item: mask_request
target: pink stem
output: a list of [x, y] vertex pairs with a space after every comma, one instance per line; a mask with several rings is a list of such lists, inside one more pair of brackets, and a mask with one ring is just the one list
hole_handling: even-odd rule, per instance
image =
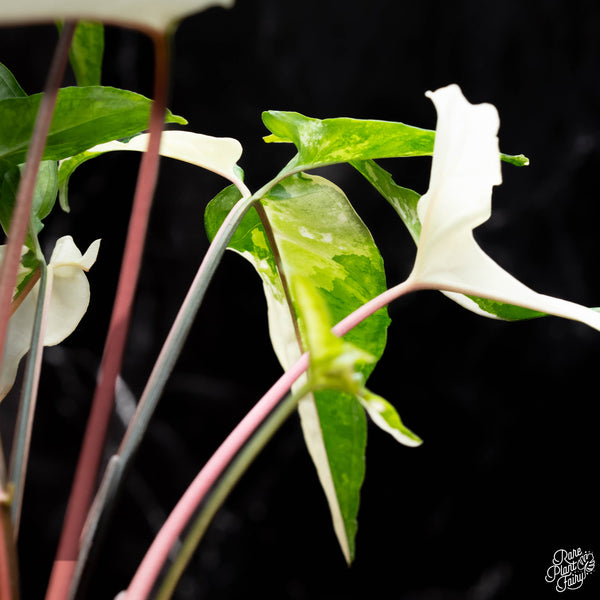
[[[150, 593], [168, 557], [170, 550], [177, 541], [184, 529], [211, 488], [219, 478], [231, 461], [275, 408], [277, 404], [288, 392], [295, 381], [309, 368], [309, 353], [304, 353], [292, 367], [284, 373], [235, 428], [212, 456], [190, 485], [169, 516], [148, 550], [132, 580], [126, 594], [126, 600], [146, 600]], [[332, 330], [335, 335], [342, 336], [369, 316], [395, 299], [418, 288], [410, 279], [374, 298], [337, 324]]]
[[336, 336], [341, 337], [367, 318], [396, 299], [407, 294], [418, 290], [421, 287], [409, 277], [407, 280], [387, 290], [366, 303], [357, 309], [333, 327], [332, 331]]
[[115, 385], [121, 366], [134, 297], [140, 268], [150, 211], [158, 174], [160, 141], [165, 117], [169, 58], [167, 38], [161, 34], [154, 34], [153, 39], [155, 46], [155, 88], [150, 120], [150, 137], [147, 151], [143, 154], [133, 202], [133, 206], [117, 291], [101, 364], [99, 381], [97, 385], [72, 487], [62, 532], [45, 600], [64, 600], [68, 595], [79, 551], [79, 540], [95, 490], [109, 422], [113, 407]]

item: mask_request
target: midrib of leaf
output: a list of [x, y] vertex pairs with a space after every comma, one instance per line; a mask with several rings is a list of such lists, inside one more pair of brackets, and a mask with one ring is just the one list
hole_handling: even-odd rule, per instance
[[[338, 494], [331, 469], [314, 393], [310, 393], [297, 405], [305, 437], [310, 434], [313, 444], [306, 443], [315, 467], [329, 506], [334, 530], [345, 559], [349, 565], [352, 561], [352, 553], [344, 519], [338, 498]], [[288, 277], [285, 272], [277, 242], [272, 226], [267, 213], [263, 206], [259, 201], [255, 207], [266, 235], [276, 267], [277, 276], [280, 283], [293, 327], [298, 349], [298, 358], [304, 353], [305, 349], [302, 342], [298, 324], [298, 319], [291, 298], [291, 291]], [[293, 388], [298, 389], [306, 383], [306, 374], [296, 382]], [[306, 248], [308, 252], [326, 258], [326, 255]], [[295, 243], [290, 237], [284, 235], [279, 231], [279, 237]]]
[[291, 298], [291, 291], [288, 278], [284, 268], [276, 238], [267, 213], [259, 200], [254, 207], [258, 215], [264, 230], [276, 267], [277, 275], [282, 288], [285, 300], [293, 326], [294, 332], [300, 355], [305, 351], [302, 344], [301, 337], [298, 325], [298, 320]]

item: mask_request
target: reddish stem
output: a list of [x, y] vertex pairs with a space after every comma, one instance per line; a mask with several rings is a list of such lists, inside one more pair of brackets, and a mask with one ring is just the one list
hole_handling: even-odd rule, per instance
[[165, 118], [168, 77], [169, 50], [167, 36], [154, 33], [155, 63], [154, 98], [150, 118], [150, 137], [147, 152], [143, 153], [134, 197], [132, 211], [116, 295], [100, 369], [100, 376], [96, 388], [72, 487], [61, 536], [45, 600], [63, 600], [67, 598], [78, 555], [80, 538], [95, 490], [108, 427], [113, 408], [115, 384], [121, 367], [135, 292], [139, 274], [150, 211], [158, 174], [160, 141]]

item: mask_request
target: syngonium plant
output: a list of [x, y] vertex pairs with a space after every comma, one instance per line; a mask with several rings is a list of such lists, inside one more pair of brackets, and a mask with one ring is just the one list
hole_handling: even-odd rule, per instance
[[[405, 446], [419, 446], [422, 440], [404, 425], [393, 404], [367, 389], [367, 378], [384, 351], [389, 320], [385, 305], [403, 294], [424, 289], [438, 289], [469, 310], [491, 318], [517, 320], [550, 314], [581, 321], [600, 331], [600, 315], [587, 307], [536, 293], [515, 279], [485, 254], [475, 241], [472, 230], [490, 217], [492, 187], [501, 183], [500, 161], [525, 166], [527, 158], [500, 154], [498, 144], [499, 117], [493, 105], [470, 105], [455, 84], [429, 93], [439, 114], [436, 132], [394, 122], [342, 118], [320, 120], [292, 112], [268, 111], [263, 114], [268, 143], [294, 144], [298, 152], [272, 180], [252, 194], [237, 163], [243, 150], [237, 140], [178, 130], [161, 132], [165, 122], [183, 126], [187, 122], [166, 110], [166, 40], [181, 17], [212, 6], [231, 7], [232, 0], [135, 0], [92, 2], [25, 0], [2, 10], [0, 23], [17, 24], [65, 19], [57, 57], [65, 62], [72, 38], [70, 58], [79, 86], [59, 90], [60, 75], [49, 79], [46, 96], [26, 94], [6, 67], [0, 66], [0, 219], [9, 239], [2, 256], [0, 287], [10, 299], [0, 309], [6, 332], [1, 381], [3, 394], [12, 384], [19, 359], [32, 347], [23, 386], [22, 414], [10, 473], [0, 468], [0, 496], [3, 501], [0, 537], [0, 597], [14, 600], [18, 595], [12, 528], [18, 529], [30, 424], [39, 374], [39, 361], [43, 344], [58, 343], [74, 329], [87, 307], [90, 293], [85, 272], [97, 258], [97, 241], [82, 255], [68, 236], [57, 241], [52, 257], [46, 266], [38, 238], [58, 195], [62, 209], [69, 211], [68, 186], [73, 170], [105, 152], [134, 151], [143, 153], [119, 287], [94, 402], [105, 407], [101, 419], [94, 407], [84, 444], [47, 598], [83, 597], [89, 553], [99, 541], [117, 494], [225, 248], [235, 250], [252, 264], [263, 281], [273, 346], [285, 373], [204, 466], [157, 536], [127, 590], [127, 600], [147, 598], [174, 544], [184, 535], [179, 554], [163, 580], [157, 598], [169, 598], [185, 566], [214, 514], [245, 468], [288, 414], [298, 408], [307, 445], [329, 504], [335, 532], [346, 561], [353, 561], [360, 491], [365, 471], [366, 416]], [[122, 443], [103, 476], [94, 506], [90, 508], [103, 439], [108, 417], [133, 298], [159, 155], [187, 162], [221, 175], [233, 183], [206, 205], [205, 226], [212, 241], [146, 385]], [[350, 163], [391, 203], [418, 246], [414, 266], [404, 282], [387, 289], [383, 260], [371, 234], [339, 187], [311, 171], [338, 163]], [[134, 93], [100, 86], [103, 34], [99, 23], [71, 23], [79, 18], [138, 27], [155, 40], [157, 64], [154, 103]], [[433, 156], [429, 190], [423, 196], [397, 185], [376, 159]], [[187, 534], [183, 531], [200, 502], [203, 506]], [[10, 483], [17, 490], [12, 498], [6, 491]]]

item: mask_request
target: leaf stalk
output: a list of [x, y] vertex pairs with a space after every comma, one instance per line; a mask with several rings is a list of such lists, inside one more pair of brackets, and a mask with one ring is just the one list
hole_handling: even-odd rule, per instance
[[64, 600], [68, 595], [79, 551], [79, 541], [95, 490], [109, 422], [113, 407], [115, 384], [121, 367], [135, 292], [137, 284], [152, 201], [158, 175], [160, 142], [166, 111], [169, 70], [169, 41], [166, 35], [156, 33], [153, 38], [155, 53], [154, 97], [150, 117], [150, 136], [148, 149], [142, 157], [133, 201], [133, 205], [114, 305], [101, 363], [99, 380], [97, 384], [70, 495], [62, 532], [46, 596], [46, 600]]

